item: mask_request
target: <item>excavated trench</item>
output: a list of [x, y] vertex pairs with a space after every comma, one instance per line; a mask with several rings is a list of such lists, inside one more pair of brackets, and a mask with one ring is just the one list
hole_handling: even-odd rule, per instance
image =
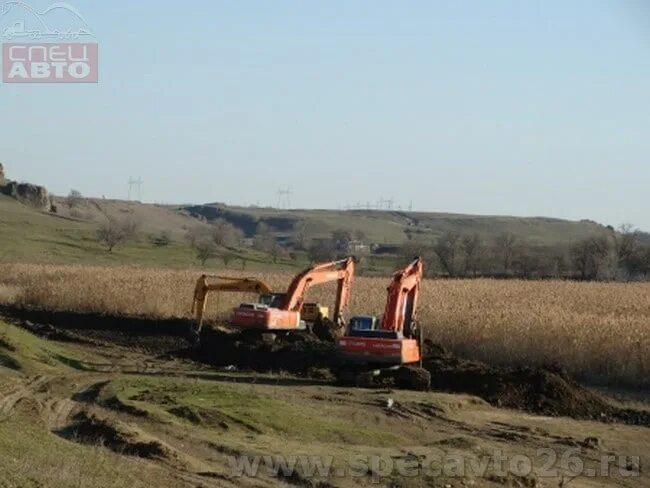
[[[231, 366], [262, 371], [283, 371], [304, 375], [310, 372], [337, 368], [337, 359], [333, 343], [308, 333], [292, 333], [270, 340], [254, 335], [209, 330], [203, 333], [199, 348], [192, 342], [193, 321], [185, 319], [154, 319], [142, 317], [113, 316], [87, 313], [57, 312], [0, 307], [0, 312], [6, 319], [43, 337], [61, 341], [73, 341], [99, 345], [115, 345], [139, 350], [157, 357], [173, 356], [195, 360], [217, 367]], [[517, 368], [494, 367], [478, 361], [470, 361], [456, 357], [442, 348], [429, 343], [423, 367], [431, 373], [433, 390], [475, 395], [498, 407], [512, 408], [549, 416], [561, 416], [650, 427], [650, 412], [616, 407], [604, 397], [578, 384], [560, 370], [521, 367]]]

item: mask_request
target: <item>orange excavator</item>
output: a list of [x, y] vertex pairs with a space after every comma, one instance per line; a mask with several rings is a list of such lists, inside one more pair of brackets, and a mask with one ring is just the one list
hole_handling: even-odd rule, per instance
[[337, 348], [340, 361], [339, 379], [344, 382], [353, 381], [361, 386], [371, 384], [376, 377], [393, 376], [400, 386], [419, 389], [428, 389], [430, 382], [430, 374], [422, 368], [422, 334], [417, 325], [417, 308], [423, 272], [423, 261], [417, 257], [405, 268], [395, 273], [389, 286], [384, 313], [380, 320], [373, 316], [356, 316], [351, 318], [344, 336], [337, 340]]
[[301, 316], [307, 290], [313, 286], [330, 282], [337, 281], [338, 285], [335, 305], [332, 319], [335, 324], [345, 324], [342, 314], [350, 299], [352, 283], [354, 275], [355, 265], [352, 256], [342, 260], [316, 265], [303, 271], [294, 278], [285, 294], [273, 294], [273, 299], [271, 303], [243, 303], [238, 307], [234, 309], [231, 318], [231, 325], [245, 330], [280, 331], [287, 331], [305, 329], [306, 325]]

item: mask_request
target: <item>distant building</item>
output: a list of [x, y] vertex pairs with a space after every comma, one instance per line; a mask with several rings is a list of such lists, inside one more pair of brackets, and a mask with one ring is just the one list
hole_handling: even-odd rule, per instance
[[362, 241], [356, 240], [347, 242], [347, 252], [354, 254], [370, 254], [370, 246]]

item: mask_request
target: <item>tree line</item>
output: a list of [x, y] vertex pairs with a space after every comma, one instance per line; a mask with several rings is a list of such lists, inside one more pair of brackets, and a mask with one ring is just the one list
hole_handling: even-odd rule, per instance
[[650, 245], [645, 241], [643, 233], [626, 224], [617, 229], [609, 228], [603, 234], [586, 237], [565, 246], [544, 246], [532, 244], [513, 234], [505, 232], [493, 238], [488, 238], [478, 233], [464, 234], [451, 231], [443, 234], [432, 242], [412, 241], [402, 246], [400, 253], [402, 259], [407, 260], [416, 255], [426, 256], [433, 267], [429, 267], [431, 274], [453, 277], [515, 277], [528, 279], [537, 278], [567, 278], [583, 280], [646, 280], [650, 278]]
[[[624, 224], [615, 229], [609, 226], [600, 234], [582, 238], [565, 246], [542, 246], [528, 241], [508, 231], [491, 238], [476, 232], [466, 234], [450, 231], [430, 241], [414, 238], [399, 247], [399, 260], [407, 261], [417, 254], [428, 260], [429, 275], [455, 277], [470, 277], [567, 278], [583, 280], [612, 280], [625, 281], [650, 279], [650, 234], [643, 233], [630, 224]], [[260, 222], [249, 245], [259, 252], [269, 255], [275, 264], [282, 259], [296, 259], [299, 253], [304, 253], [311, 262], [328, 261], [344, 255], [356, 254], [351, 244], [369, 242], [362, 231], [334, 230], [328, 238], [308, 239], [307, 223], [299, 221], [290, 238], [280, 243], [267, 224]], [[187, 228], [185, 238], [203, 266], [208, 260], [218, 258], [227, 267], [232, 260], [240, 258], [244, 268], [245, 263], [240, 251], [245, 236], [242, 230], [226, 220], [217, 219], [208, 223]], [[140, 227], [139, 222], [131, 217], [117, 217], [109, 214], [94, 201], [93, 205], [104, 217], [96, 232], [97, 241], [110, 252], [116, 247], [136, 238]], [[72, 211], [83, 205], [86, 201], [78, 191], [72, 190], [63, 203]], [[148, 237], [154, 247], [165, 247], [173, 241], [168, 230]]]

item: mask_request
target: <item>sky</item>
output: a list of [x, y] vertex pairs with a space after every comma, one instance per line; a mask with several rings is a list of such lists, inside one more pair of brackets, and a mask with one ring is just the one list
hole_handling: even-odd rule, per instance
[[[291, 188], [291, 206], [305, 208], [335, 208], [392, 198], [396, 205], [426, 211], [590, 219], [613, 225], [628, 222], [650, 231], [650, 4], [647, 0], [441, 1], [329, 0], [315, 1], [96, 1], [70, 0], [92, 29], [99, 46], [99, 84], [0, 84], [0, 157], [9, 178], [41, 184], [60, 195], [74, 188], [91, 197], [126, 198], [129, 178], [142, 177], [142, 200], [160, 203], [220, 202], [243, 205], [276, 205], [280, 188]], [[52, 1], [32, 0], [29, 5], [43, 11]]]

